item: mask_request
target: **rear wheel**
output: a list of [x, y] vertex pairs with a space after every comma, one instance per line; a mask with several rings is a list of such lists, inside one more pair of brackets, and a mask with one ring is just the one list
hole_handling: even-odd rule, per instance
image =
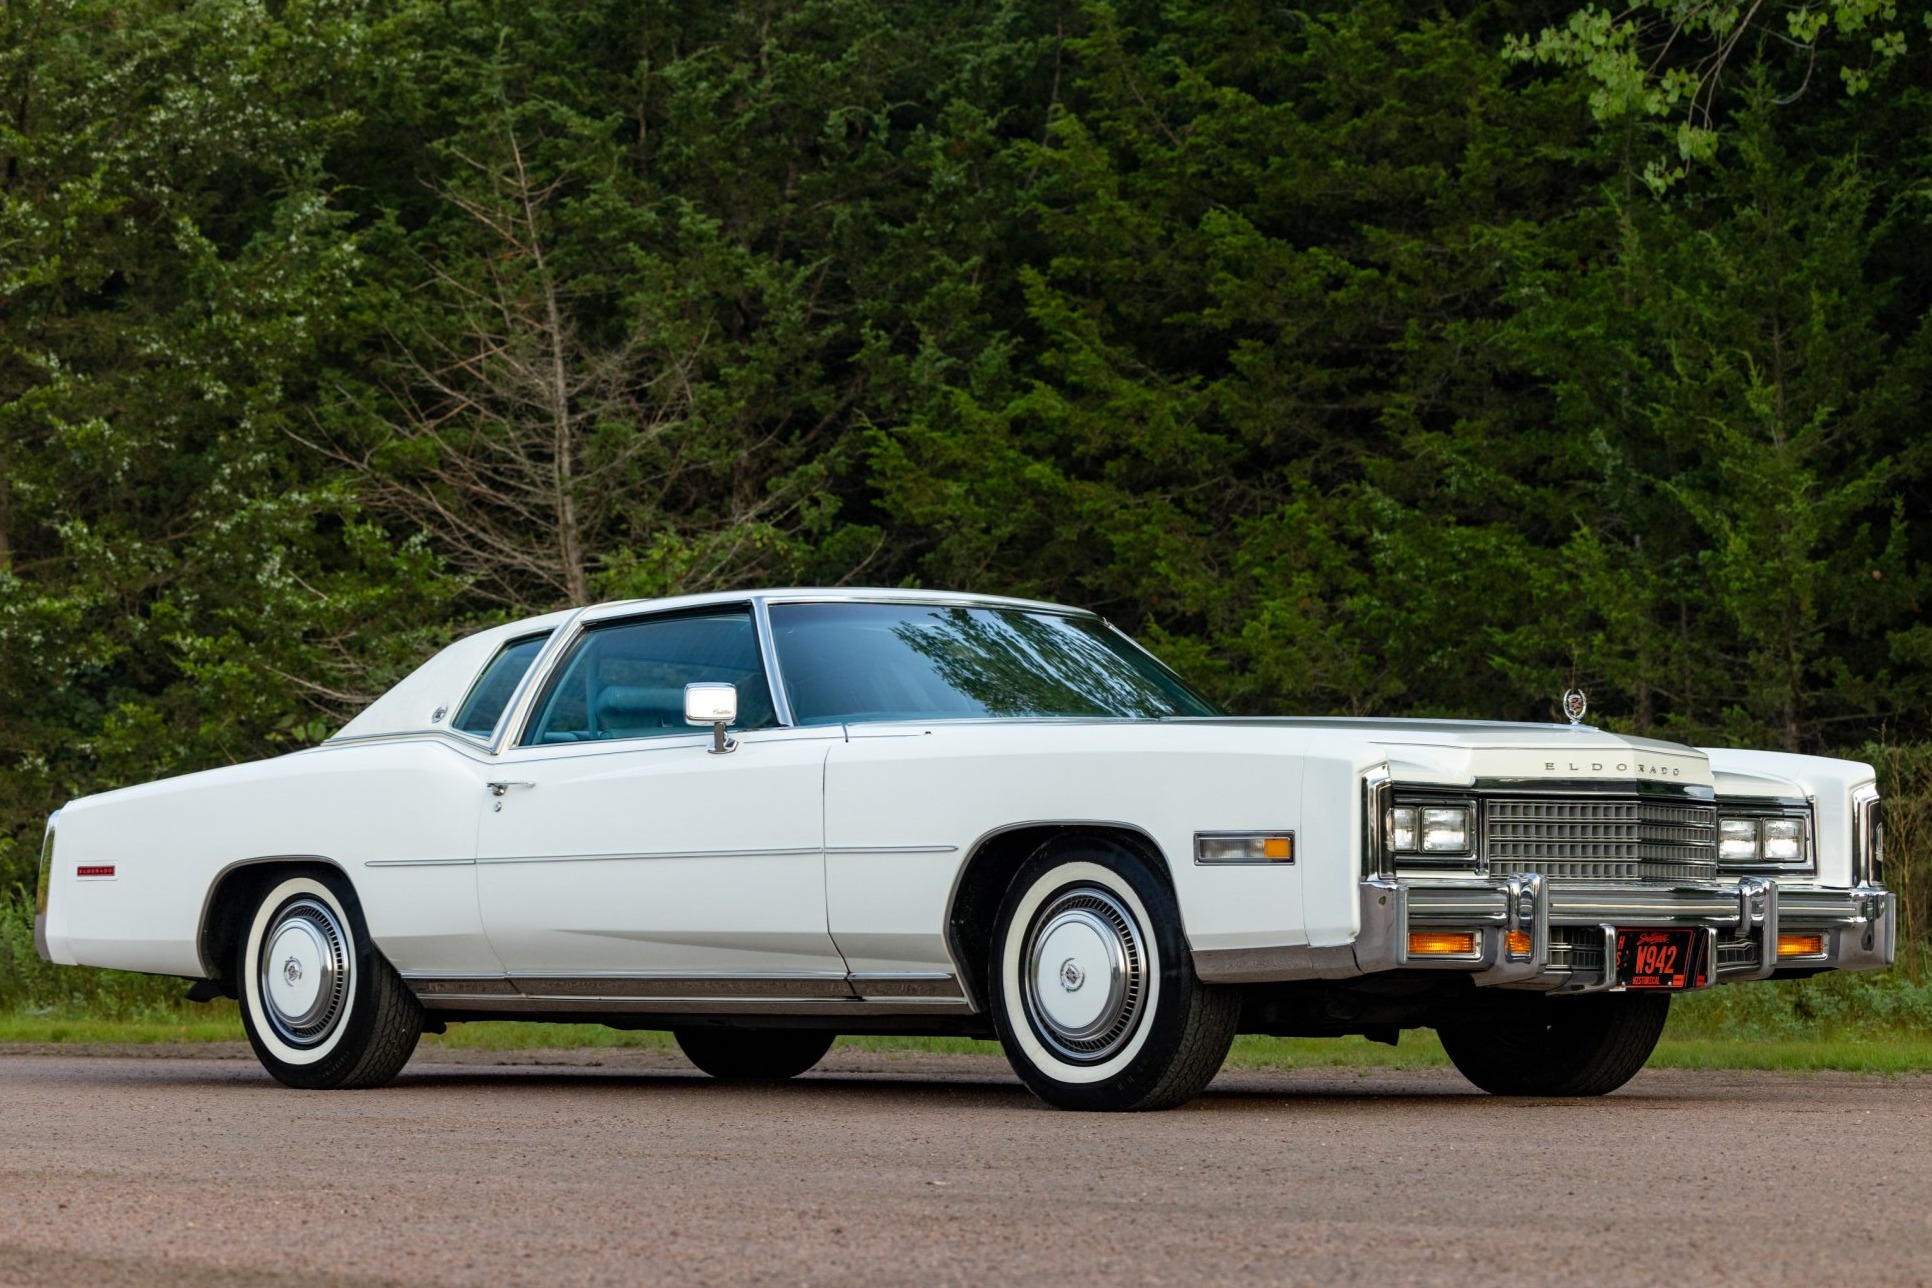
[[1056, 1107], [1090, 1110], [1154, 1110], [1181, 1105], [1204, 1089], [1225, 1060], [1239, 1016], [1239, 994], [1199, 982], [1181, 930], [1178, 905], [1171, 889], [1142, 855], [1107, 841], [1056, 841], [1022, 864], [997, 914], [992, 942], [989, 991], [996, 1028], [1013, 1069], [1033, 1092]]
[[674, 1030], [674, 1036], [684, 1055], [701, 1070], [719, 1080], [739, 1082], [781, 1082], [808, 1071], [824, 1057], [837, 1035], [828, 1032], [793, 1029], [695, 1028]]
[[1629, 993], [1568, 998], [1523, 997], [1522, 1015], [1501, 1021], [1441, 1027], [1438, 1033], [1445, 1051], [1460, 1072], [1479, 1088], [1496, 1095], [1572, 1097], [1602, 1095], [1620, 1088], [1641, 1070], [1657, 1044], [1667, 1019], [1670, 1001], [1668, 993]]
[[346, 881], [331, 873], [288, 875], [273, 881], [258, 902], [236, 964], [240, 1008], [247, 1036], [261, 1063], [280, 1083], [301, 1089], [349, 1089], [375, 1087], [391, 1080], [412, 1055], [423, 1026], [422, 1006], [369, 940], [355, 898]]

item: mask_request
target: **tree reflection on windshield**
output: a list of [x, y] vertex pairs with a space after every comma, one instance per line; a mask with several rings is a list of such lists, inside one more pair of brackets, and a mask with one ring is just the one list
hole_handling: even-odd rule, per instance
[[805, 723], [935, 717], [1065, 717], [1144, 718], [1215, 714], [1214, 708], [1187, 689], [1180, 680], [1096, 619], [1021, 610], [884, 604], [774, 604], [772, 618], [782, 668], [798, 720]]

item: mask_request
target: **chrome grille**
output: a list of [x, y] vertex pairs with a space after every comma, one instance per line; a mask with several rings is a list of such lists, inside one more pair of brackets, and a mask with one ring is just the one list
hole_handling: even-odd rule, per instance
[[1546, 876], [1591, 879], [1709, 880], [1716, 877], [1716, 806], [1635, 800], [1571, 798], [1494, 799], [1484, 802], [1482, 826], [1489, 870], [1497, 874], [1541, 874]]
[[1719, 972], [1754, 969], [1760, 964], [1759, 942], [1752, 940], [1727, 940], [1719, 940], [1717, 947], [1718, 966]]
[[1574, 974], [1602, 977], [1604, 969], [1604, 951], [1603, 934], [1598, 927], [1551, 927], [1551, 939], [1547, 951], [1550, 968], [1554, 970], [1568, 970]]

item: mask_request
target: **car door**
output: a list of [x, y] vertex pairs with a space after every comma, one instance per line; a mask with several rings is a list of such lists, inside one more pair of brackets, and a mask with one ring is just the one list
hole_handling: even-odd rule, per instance
[[[602, 622], [588, 625], [553, 670], [514, 745], [502, 751], [479, 828], [477, 884], [486, 932], [512, 979], [525, 994], [560, 997], [845, 997], [845, 967], [827, 929], [822, 828], [822, 763], [839, 730], [778, 728], [748, 605]], [[733, 750], [715, 755], [709, 731], [693, 730], [683, 720], [683, 685], [709, 681], [737, 685], [740, 717]]]

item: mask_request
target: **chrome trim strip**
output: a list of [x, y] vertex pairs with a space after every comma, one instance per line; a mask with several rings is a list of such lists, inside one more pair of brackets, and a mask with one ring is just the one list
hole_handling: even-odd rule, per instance
[[792, 973], [746, 971], [699, 975], [668, 973], [626, 973], [475, 975], [405, 975], [405, 982], [425, 1004], [453, 1004], [464, 999], [522, 1004], [613, 1003], [631, 1007], [667, 1005], [687, 1012], [715, 1007], [757, 1007], [775, 1003], [819, 1006], [842, 1003], [903, 1004], [917, 1007], [970, 1005], [958, 980], [946, 971], [860, 972], [849, 975], [838, 971]]
[[525, 674], [523, 683], [506, 706], [489, 745], [490, 754], [497, 755], [517, 745], [535, 702], [536, 696], [548, 682], [557, 661], [566, 654], [581, 633], [587, 608], [581, 609], [558, 625]]
[[1293, 980], [1354, 978], [1364, 974], [1352, 945], [1314, 947], [1301, 946], [1238, 949], [1194, 950], [1192, 955], [1196, 973], [1202, 980], [1220, 984], [1258, 983]]
[[1709, 923], [1734, 927], [1739, 923], [1740, 907], [1736, 887], [1633, 887], [1564, 885], [1552, 889], [1552, 920], [1565, 924], [1619, 923], [1623, 925]]
[[499, 976], [471, 977], [463, 976], [425, 977], [404, 975], [405, 984], [422, 999], [458, 996], [517, 997], [516, 989], [507, 978]]
[[1364, 878], [1389, 877], [1393, 872], [1393, 856], [1386, 851], [1383, 834], [1384, 818], [1393, 801], [1393, 777], [1390, 765], [1386, 762], [1365, 771], [1361, 776], [1363, 793], [1363, 826], [1360, 840], [1363, 848], [1361, 857], [1360, 872]]
[[946, 844], [918, 845], [831, 846], [825, 848], [824, 853], [828, 855], [909, 854], [932, 854], [957, 852], [960, 847]]
[[1507, 919], [1507, 901], [1502, 892], [1494, 887], [1484, 886], [1467, 889], [1448, 889], [1437, 887], [1407, 887], [1409, 915], [1412, 924], [1427, 926], [1504, 927]]
[[1873, 870], [1880, 866], [1882, 855], [1878, 852], [1879, 832], [1879, 817], [1877, 811], [1881, 796], [1875, 783], [1867, 783], [1853, 790], [1851, 796], [1852, 843], [1851, 858], [1852, 879], [1858, 883], [1875, 883], [1882, 879], [1882, 872]]
[[795, 727], [795, 722], [778, 663], [774, 637], [771, 625], [768, 602], [765, 596], [753, 595], [751, 602], [754, 628], [778, 727]]
[[522, 996], [537, 999], [617, 998], [635, 1000], [667, 998], [686, 999], [724, 998], [745, 1001], [767, 998], [848, 1000], [856, 996], [843, 973], [816, 975], [597, 975], [537, 976], [513, 973], [508, 980]]
[[943, 999], [965, 1001], [963, 990], [953, 975], [947, 972], [854, 972], [849, 977], [853, 988], [861, 995], [869, 999], [891, 1000]]
[[1700, 804], [1715, 803], [1715, 789], [1711, 785], [1650, 779], [1633, 776], [1571, 779], [1477, 778], [1469, 789], [1477, 793], [1511, 795], [1585, 795], [1593, 800], [1659, 796], [1688, 799]]
[[437, 742], [473, 755], [487, 757], [491, 752], [490, 746], [477, 736], [464, 734], [444, 728], [405, 730], [346, 736], [337, 735], [302, 750], [299, 755], [372, 744], [423, 741]]
[[473, 866], [477, 860], [471, 857], [452, 858], [388, 859], [372, 859], [364, 861], [363, 866], [367, 868], [455, 866]]
[[634, 861], [814, 856], [823, 852], [817, 847], [768, 848], [654, 852], [565, 855], [542, 855], [480, 856], [475, 862], [480, 865], [579, 862], [617, 862]]
[[963, 998], [900, 998], [869, 1000], [861, 998], [607, 997], [529, 997], [440, 995], [421, 999], [428, 1010], [473, 1010], [502, 1015], [537, 1015], [562, 1013], [574, 1015], [621, 1014], [626, 1016], [741, 1015], [795, 1015], [871, 1017], [897, 1013], [967, 1013], [971, 1008]]

